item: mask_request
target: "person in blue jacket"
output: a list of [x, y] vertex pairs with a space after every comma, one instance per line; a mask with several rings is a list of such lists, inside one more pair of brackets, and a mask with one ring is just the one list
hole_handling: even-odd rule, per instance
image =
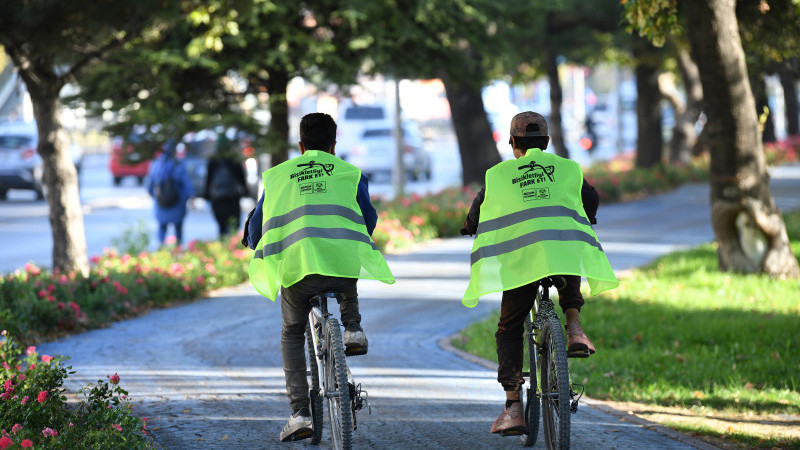
[[[149, 169], [146, 187], [148, 192], [154, 199], [154, 210], [156, 219], [159, 225], [158, 232], [158, 238], [161, 245], [165, 244], [168, 226], [173, 223], [177, 245], [181, 245], [183, 236], [183, 222], [187, 212], [187, 200], [195, 195], [190, 178], [184, 164], [176, 158], [177, 140], [171, 140], [164, 144], [162, 153], [152, 162]], [[158, 200], [158, 190], [162, 182], [167, 177], [171, 178], [177, 194], [177, 201], [170, 205], [161, 205]]]

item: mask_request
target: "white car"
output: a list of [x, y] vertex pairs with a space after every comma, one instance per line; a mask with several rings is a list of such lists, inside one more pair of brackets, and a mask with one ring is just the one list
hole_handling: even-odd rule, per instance
[[358, 145], [363, 133], [366, 128], [390, 122], [393, 117], [384, 105], [380, 104], [357, 105], [347, 104], [341, 108], [337, 122], [336, 155], [343, 159], [347, 160], [354, 147]]
[[[37, 198], [44, 199], [45, 189], [42, 179], [43, 167], [43, 162], [37, 151], [38, 141], [38, 131], [34, 122], [10, 122], [0, 126], [0, 200], [5, 199], [9, 189], [34, 190], [37, 194]], [[71, 142], [70, 147], [71, 155], [79, 175], [83, 156], [83, 152], [79, 145]]]
[[[394, 122], [383, 122], [378, 125], [373, 124], [363, 130], [358, 142], [347, 155], [346, 160], [361, 169], [363, 174], [370, 178], [380, 174], [391, 175], [392, 170], [395, 165], [397, 144], [394, 135]], [[412, 122], [405, 122], [403, 126], [404, 130], [404, 139], [403, 160], [406, 173], [411, 180], [430, 179], [432, 170], [432, 157], [424, 147], [424, 141], [418, 127]]]

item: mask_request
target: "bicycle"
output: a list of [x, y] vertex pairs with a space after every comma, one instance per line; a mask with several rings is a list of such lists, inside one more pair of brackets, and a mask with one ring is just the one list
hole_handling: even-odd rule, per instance
[[337, 292], [323, 292], [309, 299], [312, 305], [306, 329], [306, 338], [309, 373], [311, 378], [310, 389], [310, 401], [312, 421], [311, 444], [317, 444], [321, 441], [323, 425], [323, 398], [327, 401], [331, 438], [335, 449], [350, 449], [352, 445], [352, 432], [357, 428], [356, 412], [366, 406], [371, 414], [367, 393], [361, 388], [361, 384], [356, 384], [347, 365], [340, 324], [328, 311], [327, 305], [328, 299], [342, 300], [342, 294]]
[[570, 444], [570, 414], [577, 412], [579, 400], [583, 394], [584, 385], [571, 384], [567, 357], [588, 357], [589, 353], [567, 354], [566, 341], [561, 322], [549, 297], [550, 287], [563, 288], [567, 281], [562, 277], [554, 276], [537, 281], [537, 292], [535, 301], [529, 317], [525, 321], [525, 336], [528, 352], [529, 371], [523, 372], [523, 376], [528, 380], [528, 389], [523, 386], [520, 398], [526, 423], [526, 431], [521, 436], [522, 444], [527, 447], [533, 446], [537, 439], [541, 411], [545, 442], [547, 450], [568, 449]]

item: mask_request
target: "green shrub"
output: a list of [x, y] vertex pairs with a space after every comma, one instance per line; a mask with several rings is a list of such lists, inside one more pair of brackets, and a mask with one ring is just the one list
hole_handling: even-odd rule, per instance
[[62, 366], [60, 358], [44, 355], [40, 357], [34, 347], [28, 347], [22, 356], [22, 347], [17, 345], [7, 331], [3, 330], [0, 336], [0, 379], [2, 383], [0, 398], [0, 449], [15, 446], [47, 449], [82, 448], [111, 448], [144, 449], [156, 448], [147, 433], [146, 420], [134, 417], [131, 413], [132, 406], [127, 392], [119, 386], [119, 376], [115, 374], [83, 389], [79, 393], [86, 397], [76, 405], [68, 405], [63, 384], [71, 367]]

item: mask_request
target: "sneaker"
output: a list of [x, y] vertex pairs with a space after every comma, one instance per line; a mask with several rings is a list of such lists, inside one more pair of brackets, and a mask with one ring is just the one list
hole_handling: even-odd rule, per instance
[[284, 442], [300, 440], [309, 438], [313, 435], [311, 413], [307, 407], [304, 407], [292, 414], [280, 434], [280, 441]]
[[512, 434], [518, 434], [526, 432], [526, 425], [523, 415], [521, 402], [514, 402], [510, 407], [506, 408], [494, 422], [491, 428], [491, 433], [501, 434], [505, 435]]
[[344, 339], [345, 353], [347, 356], [360, 355], [366, 354], [368, 349], [368, 341], [364, 332], [360, 324], [355, 322], [345, 325]]

